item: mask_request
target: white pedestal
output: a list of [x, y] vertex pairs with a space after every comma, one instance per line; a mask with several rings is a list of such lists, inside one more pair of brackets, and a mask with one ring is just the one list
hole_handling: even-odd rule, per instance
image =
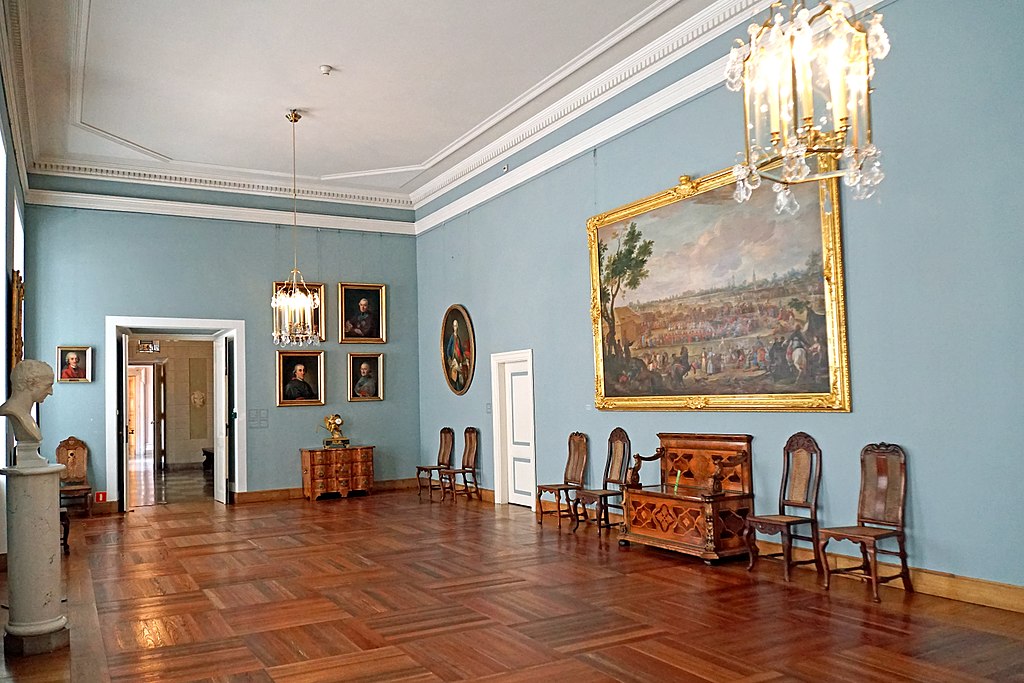
[[54, 651], [69, 646], [69, 633], [61, 599], [61, 530], [59, 516], [59, 473], [64, 469], [64, 465], [39, 464], [38, 443], [18, 443], [17, 450], [18, 466], [0, 469], [0, 473], [7, 476], [8, 577], [9, 599], [9, 617], [4, 636], [5, 653], [9, 655], [31, 655]]

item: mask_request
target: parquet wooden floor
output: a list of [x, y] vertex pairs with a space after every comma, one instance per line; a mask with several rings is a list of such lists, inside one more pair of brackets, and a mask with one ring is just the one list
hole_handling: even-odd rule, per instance
[[638, 546], [619, 548], [614, 532], [599, 538], [592, 524], [561, 534], [550, 520], [539, 527], [529, 509], [461, 501], [456, 505], [419, 501], [414, 492], [402, 491], [333, 501], [266, 503], [227, 507], [203, 501], [142, 508], [123, 517], [74, 518], [65, 574], [71, 637], [70, 652], [4, 661], [0, 680], [101, 682], [192, 681], [252, 682], [383, 681], [858, 681], [1024, 681], [1024, 615], [885, 588], [881, 605], [872, 603], [866, 584], [839, 579], [826, 594], [813, 570], [796, 571], [793, 584], [782, 582], [780, 564], [762, 561], [751, 575], [740, 561], [710, 567], [692, 558]]

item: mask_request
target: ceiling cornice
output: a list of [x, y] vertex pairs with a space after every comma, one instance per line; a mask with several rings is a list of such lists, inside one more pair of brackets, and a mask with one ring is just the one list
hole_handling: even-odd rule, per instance
[[[258, 209], [173, 201], [30, 189], [26, 193], [26, 203], [34, 205], [171, 216], [279, 225], [292, 225], [293, 212], [268, 209]], [[412, 222], [305, 213], [299, 212], [294, 215], [298, 225], [303, 227], [410, 235], [414, 234], [414, 226]]]

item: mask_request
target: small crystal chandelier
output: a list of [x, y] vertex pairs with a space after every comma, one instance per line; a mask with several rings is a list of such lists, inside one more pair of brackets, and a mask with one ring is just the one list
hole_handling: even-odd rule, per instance
[[[796, 213], [798, 207], [789, 185], [842, 176], [857, 200], [870, 197], [884, 177], [879, 159], [880, 153], [872, 141], [870, 94], [874, 60], [883, 59], [891, 49], [888, 37], [881, 24], [882, 14], [874, 14], [867, 26], [851, 18], [855, 12], [848, 1], [823, 2], [812, 11], [807, 9], [802, 0], [793, 1], [788, 22], [774, 10], [782, 8], [783, 2], [773, 2], [769, 19], [763, 25], [753, 24], [748, 28], [750, 44], [740, 41], [731, 51], [726, 71], [726, 86], [733, 91], [743, 89], [745, 104], [745, 150], [732, 170], [736, 181], [734, 197], [739, 203], [748, 199], [764, 178], [774, 181], [776, 212]], [[765, 171], [781, 160], [781, 170]]]
[[319, 293], [307, 287], [302, 275], [297, 266], [297, 195], [295, 125], [302, 116], [293, 108], [285, 117], [292, 123], [293, 211], [292, 242], [293, 246], [293, 268], [287, 281], [274, 292], [271, 303], [274, 314], [274, 324], [273, 337], [275, 345], [288, 346], [316, 346], [320, 343], [319, 332], [314, 329], [314, 312], [320, 305]]

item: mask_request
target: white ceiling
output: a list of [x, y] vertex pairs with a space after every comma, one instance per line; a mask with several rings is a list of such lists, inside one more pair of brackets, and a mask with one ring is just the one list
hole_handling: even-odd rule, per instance
[[[299, 186], [330, 198], [349, 192], [381, 205], [410, 206], [426, 200], [476, 168], [495, 161], [493, 149], [510, 150], [518, 128], [612, 68], [710, 4], [709, 0], [258, 0], [4, 0], [9, 45], [17, 68], [14, 93], [22, 120], [18, 126], [29, 172], [112, 178], [195, 187], [225, 181], [224, 189], [272, 187], [271, 193], [291, 185], [291, 130], [284, 113], [298, 107], [304, 118], [297, 124]], [[322, 63], [335, 69], [328, 77], [319, 73]]]

